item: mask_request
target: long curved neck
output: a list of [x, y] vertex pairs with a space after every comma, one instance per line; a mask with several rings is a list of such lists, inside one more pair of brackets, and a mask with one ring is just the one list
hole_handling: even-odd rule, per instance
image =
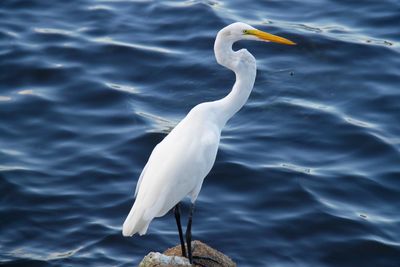
[[253, 56], [248, 51], [244, 49], [237, 51], [233, 51], [232, 48], [234, 41], [224, 39], [219, 32], [217, 36], [214, 47], [215, 56], [219, 64], [233, 71], [236, 77], [236, 81], [230, 93], [225, 97], [214, 102], [217, 106], [217, 110], [216, 110], [219, 123], [222, 127], [236, 112], [238, 112], [246, 102], [253, 88], [256, 76], [256, 62]]

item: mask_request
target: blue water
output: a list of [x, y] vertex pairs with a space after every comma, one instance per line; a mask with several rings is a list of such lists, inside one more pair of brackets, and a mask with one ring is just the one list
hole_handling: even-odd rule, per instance
[[155, 219], [144, 237], [122, 238], [121, 226], [133, 202], [133, 194], [137, 179], [152, 149], [195, 104], [224, 97], [232, 87], [234, 74], [215, 63], [213, 52], [214, 37], [219, 29], [234, 21], [243, 21], [263, 30], [286, 37], [298, 43], [295, 47], [261, 43], [241, 42], [235, 48], [246, 47], [258, 59], [258, 74], [254, 90], [247, 104], [225, 127], [214, 168], [206, 179], [196, 205], [193, 229], [194, 237], [229, 255], [240, 266], [396, 266], [400, 265], [400, 4], [398, 0], [368, 1], [296, 1], [160, 1], [88, 0], [70, 1], [2, 0], [0, 4], [0, 266], [136, 266], [142, 257], [152, 250], [162, 251], [179, 243], [173, 214]]

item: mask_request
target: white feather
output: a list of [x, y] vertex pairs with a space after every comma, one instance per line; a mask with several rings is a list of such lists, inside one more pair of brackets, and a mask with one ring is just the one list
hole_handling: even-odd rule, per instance
[[[226, 123], [246, 102], [253, 87], [256, 75], [256, 60], [247, 50], [232, 51], [232, 44], [240, 39], [258, 40], [256, 34], [263, 33], [244, 23], [235, 23], [226, 27], [219, 32], [215, 41], [214, 50], [217, 62], [235, 72], [236, 76], [236, 81], [230, 93], [225, 97], [219, 100], [200, 104], [193, 108], [188, 114], [154, 149], [138, 181], [135, 193], [136, 199], [123, 225], [123, 236], [130, 236], [136, 233], [145, 234], [153, 218], [163, 216], [186, 196], [190, 196], [193, 203], [197, 199], [204, 179], [214, 164], [220, 140], [221, 131]], [[260, 35], [263, 40], [272, 37], [286, 44], [295, 44], [283, 38], [264, 33]], [[249, 35], [249, 31], [256, 35]]]

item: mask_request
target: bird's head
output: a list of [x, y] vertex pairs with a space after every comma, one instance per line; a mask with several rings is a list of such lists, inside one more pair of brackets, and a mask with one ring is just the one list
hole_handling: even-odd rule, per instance
[[265, 32], [259, 30], [245, 23], [239, 22], [231, 24], [221, 30], [220, 33], [225, 37], [223, 38], [228, 39], [234, 42], [241, 40], [253, 40], [258, 41], [273, 42], [281, 44], [290, 45], [295, 45], [295, 43], [285, 38]]

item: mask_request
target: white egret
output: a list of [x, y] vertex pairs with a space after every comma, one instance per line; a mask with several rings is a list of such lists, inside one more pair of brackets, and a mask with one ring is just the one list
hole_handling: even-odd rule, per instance
[[[237, 51], [232, 50], [233, 43], [240, 40], [251, 40], [272, 42], [289, 45], [294, 45], [295, 43], [287, 39], [258, 30], [244, 23], [236, 22], [224, 28], [218, 32], [214, 46], [214, 51], [217, 62], [221, 65], [233, 71], [236, 75], [236, 81], [230, 93], [225, 97], [217, 101], [202, 103], [194, 107], [153, 150], [138, 180], [135, 193], [136, 199], [123, 225], [123, 236], [131, 236], [136, 233], [145, 234], [151, 221], [156, 217], [161, 217], [174, 207], [182, 250], [182, 255], [188, 258], [192, 264], [191, 239], [191, 233], [192, 215], [195, 201], [200, 191], [204, 179], [211, 169], [215, 161], [220, 140], [221, 131], [226, 123], [246, 102], [252, 90], [256, 75], [256, 60], [245, 48]], [[181, 227], [179, 209], [179, 203], [185, 196], [190, 196], [192, 202], [186, 233], [187, 255]]]

